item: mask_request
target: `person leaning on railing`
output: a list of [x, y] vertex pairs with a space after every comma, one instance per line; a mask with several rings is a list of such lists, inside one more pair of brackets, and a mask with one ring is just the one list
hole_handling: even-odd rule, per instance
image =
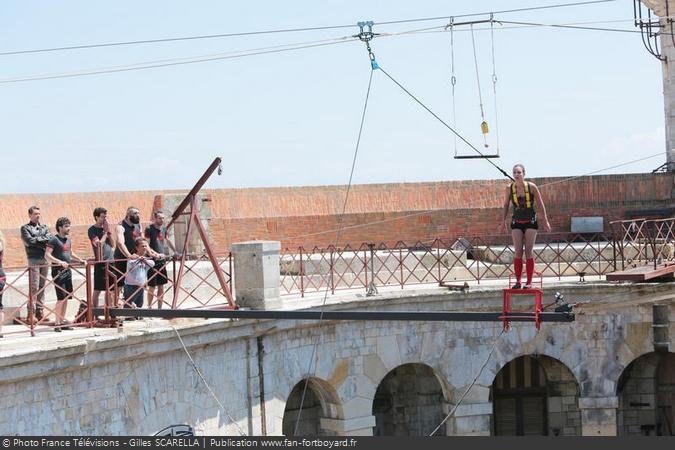
[[[154, 267], [155, 263], [153, 259], [146, 257], [146, 252], [150, 251], [147, 240], [142, 237], [135, 238], [135, 252], [136, 258], [128, 261], [128, 272], [125, 278], [124, 293], [124, 308], [142, 308], [143, 304], [143, 291], [148, 279], [147, 274], [148, 270]], [[140, 317], [136, 317], [135, 320], [140, 320]], [[133, 320], [131, 317], [126, 320]]]
[[[136, 241], [142, 234], [140, 224], [140, 212], [138, 208], [134, 207], [128, 207], [125, 218], [115, 227], [115, 238], [116, 246], [114, 255], [115, 261], [115, 274], [118, 279], [118, 286], [124, 286], [127, 273], [127, 262], [138, 258], [136, 251]], [[152, 258], [159, 258], [160, 256], [146, 245], [145, 252]]]
[[[70, 236], [70, 231], [71, 221], [66, 217], [61, 217], [56, 222], [55, 226], [57, 234], [53, 236], [47, 244], [46, 249], [45, 257], [52, 265], [51, 275], [55, 289], [57, 299], [55, 311], [55, 332], [61, 332], [61, 330], [73, 330], [70, 326], [71, 323], [65, 319], [67, 305], [67, 301], [73, 297], [74, 292], [72, 280], [72, 272], [70, 267], [73, 259], [83, 264], [87, 264], [84, 260], [75, 254], [72, 249], [72, 242]], [[84, 315], [84, 307], [81, 303], [78, 312], [78, 316]]]
[[[523, 263], [523, 253], [525, 254], [527, 279], [524, 289], [531, 289], [534, 270], [534, 257], [533, 250], [538, 228], [538, 220], [535, 206], [541, 212], [544, 228], [547, 232], [551, 230], [543, 200], [539, 190], [535, 184], [524, 179], [525, 169], [522, 164], [516, 164], [513, 168], [513, 174], [514, 182], [507, 187], [503, 211], [503, 219], [499, 226], [500, 231], [510, 226], [514, 249], [514, 270], [516, 281], [512, 289], [520, 289]], [[511, 204], [513, 208], [512, 219], [508, 221], [508, 215]]]
[[168, 278], [166, 266], [167, 259], [170, 257], [170, 252], [175, 254], [175, 248], [169, 239], [167, 239], [167, 231], [164, 225], [165, 215], [162, 210], [158, 210], [153, 213], [153, 222], [147, 226], [144, 233], [145, 237], [149, 242], [149, 247], [159, 256], [155, 262], [155, 267], [149, 270], [148, 291], [148, 308], [152, 308], [155, 295], [155, 287], [157, 290], [157, 306], [159, 310], [163, 307], [164, 291], [164, 287], [168, 282]]
[[0, 338], [3, 338], [2, 329], [5, 317], [4, 314], [4, 307], [3, 309], [2, 299], [6, 284], [6, 277], [5, 273], [3, 269], [3, 258], [5, 246], [5, 241], [4, 234], [0, 230]]
[[92, 298], [93, 308], [99, 308], [99, 297], [101, 292], [106, 292], [107, 305], [113, 305], [111, 289], [115, 286], [115, 278], [111, 275], [112, 271], [112, 267], [107, 267], [105, 261], [113, 261], [114, 243], [111, 230], [107, 220], [107, 209], [100, 207], [96, 207], [93, 212], [93, 216], [96, 222], [88, 229], [88, 237], [91, 243], [95, 261], [94, 270], [94, 286]]
[[[32, 303], [35, 307], [35, 316], [33, 321], [43, 319], [44, 287], [47, 275], [47, 263], [45, 259], [45, 253], [46, 245], [52, 236], [47, 226], [40, 223], [41, 213], [39, 206], [31, 206], [28, 210], [30, 221], [21, 227], [21, 236], [25, 247], [31, 280], [29, 291], [32, 298]], [[28, 309], [27, 320], [30, 320], [31, 306], [29, 302]]]
[[138, 258], [135, 254], [135, 239], [142, 236], [140, 224], [140, 213], [138, 208], [132, 206], [127, 209], [125, 217], [115, 228], [115, 241], [116, 245], [114, 253], [114, 258], [115, 274], [118, 286], [124, 286], [127, 269], [127, 261]]

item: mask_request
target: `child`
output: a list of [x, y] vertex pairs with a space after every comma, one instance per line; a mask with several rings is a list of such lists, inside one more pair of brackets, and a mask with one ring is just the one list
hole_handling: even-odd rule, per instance
[[148, 269], [152, 268], [155, 264], [153, 260], [145, 258], [148, 242], [144, 237], [139, 237], [134, 240], [136, 251], [137, 258], [128, 260], [127, 273], [124, 282], [124, 288], [125, 308], [131, 308], [133, 304], [138, 308], [143, 307], [143, 294], [144, 288], [147, 282], [147, 275]]

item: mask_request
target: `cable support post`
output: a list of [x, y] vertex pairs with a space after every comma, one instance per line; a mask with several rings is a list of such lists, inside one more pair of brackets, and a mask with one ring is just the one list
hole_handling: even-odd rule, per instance
[[366, 44], [366, 47], [370, 61], [372, 70], [379, 69], [379, 65], [376, 61], [375, 56], [370, 46], [370, 42], [377, 34], [372, 31], [374, 23], [373, 21], [361, 21], [356, 24], [360, 30], [359, 34], [352, 36], [357, 38]]

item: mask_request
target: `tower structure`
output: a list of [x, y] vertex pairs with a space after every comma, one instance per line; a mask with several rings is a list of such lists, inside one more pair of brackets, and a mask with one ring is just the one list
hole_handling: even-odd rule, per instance
[[675, 173], [675, 0], [634, 0], [635, 23], [643, 32], [642, 38], [648, 51], [662, 62], [666, 142], [666, 162], [661, 168], [665, 171]]

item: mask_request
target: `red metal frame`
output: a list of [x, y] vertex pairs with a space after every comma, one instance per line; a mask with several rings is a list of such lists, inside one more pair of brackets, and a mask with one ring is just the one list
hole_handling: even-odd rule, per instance
[[175, 284], [172, 304], [172, 308], [176, 308], [178, 300], [178, 292], [180, 290], [185, 268], [185, 263], [188, 251], [187, 248], [191, 236], [193, 222], [198, 231], [207, 254], [216, 274], [223, 293], [229, 304], [228, 308], [234, 309], [238, 308], [234, 301], [231, 292], [223, 275], [208, 238], [206, 231], [201, 223], [199, 215], [198, 200], [198, 194], [205, 183], [215, 170], [220, 166], [221, 158], [217, 157], [205, 172], [188, 194], [185, 199], [181, 202], [172, 215], [172, 219], [167, 226], [167, 230], [174, 224], [178, 217], [183, 216], [186, 208], [191, 207], [188, 216], [185, 244], [181, 255], [178, 274]]
[[[503, 290], [503, 308], [501, 317], [503, 325], [503, 329], [507, 332], [510, 328], [510, 320], [517, 318], [526, 318], [531, 319], [535, 322], [535, 326], [538, 332], [541, 327], [541, 314], [543, 310], [543, 278], [541, 272], [534, 272], [539, 278], [539, 288], [521, 289], [514, 289], [508, 288]], [[511, 307], [511, 302], [512, 296], [533, 296], [535, 297], [534, 310], [522, 310], [514, 311]], [[509, 284], [510, 286], [513, 278], [509, 275]]]

